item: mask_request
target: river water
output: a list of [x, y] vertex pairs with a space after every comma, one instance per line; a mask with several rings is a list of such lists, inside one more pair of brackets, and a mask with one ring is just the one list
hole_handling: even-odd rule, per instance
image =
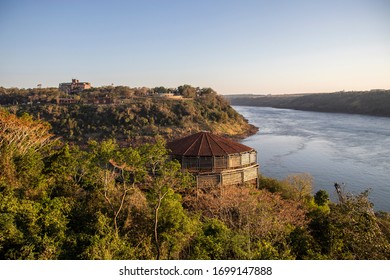
[[320, 189], [328, 191], [332, 200], [336, 201], [336, 195], [334, 187], [334, 182], [344, 183], [344, 190], [350, 193], [357, 194], [370, 188], [370, 199], [374, 204], [374, 209], [390, 212], [390, 118], [347, 114], [311, 112], [263, 107], [232, 106], [252, 124], [260, 128], [258, 133], [245, 139], [241, 142], [257, 150], [261, 173], [266, 176], [281, 179], [292, 173], [310, 173], [314, 180], [314, 192]]

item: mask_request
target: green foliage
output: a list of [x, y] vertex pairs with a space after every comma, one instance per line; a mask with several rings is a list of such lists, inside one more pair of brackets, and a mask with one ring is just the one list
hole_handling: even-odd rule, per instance
[[45, 198], [39, 201], [34, 201], [27, 199], [21, 199], [16, 197], [11, 194], [6, 195], [2, 194], [0, 198], [1, 200], [1, 207], [0, 220], [1, 226], [0, 237], [0, 255], [2, 259], [58, 259], [62, 251], [62, 247], [66, 238], [67, 222], [68, 224], [67, 215], [71, 206], [70, 202], [62, 198], [55, 198], [53, 199]]
[[183, 248], [188, 244], [195, 232], [200, 222], [199, 223], [198, 217], [191, 217], [183, 207], [181, 201], [181, 196], [176, 193], [171, 189], [168, 189], [168, 192], [163, 201], [159, 213], [159, 220], [158, 229], [163, 249], [163, 256], [167, 259], [179, 259]]
[[[207, 130], [233, 136], [249, 134], [254, 132], [255, 128], [233, 109], [223, 97], [219, 96], [211, 88], [201, 89], [186, 85], [173, 89], [158, 87], [151, 89], [142, 88], [132, 89], [125, 87], [104, 87], [85, 90], [76, 96], [66, 96], [76, 103], [66, 104], [58, 103], [59, 99], [65, 97], [65, 93], [56, 92], [57, 97], [46, 100], [47, 96], [44, 91], [16, 89], [11, 93], [6, 88], [4, 93], [0, 93], [0, 104], [5, 104], [9, 110], [19, 115], [28, 113], [39, 119], [45, 120], [51, 124], [53, 132], [67, 141], [86, 146], [89, 140], [100, 140], [116, 139], [119, 145], [128, 146], [132, 143], [152, 142], [155, 136], [161, 135], [166, 139], [175, 138], [186, 135], [190, 131], [194, 132], [202, 130]], [[169, 91], [182, 95], [184, 99], [175, 100], [167, 99], [156, 96], [152, 93], [164, 93]], [[7, 98], [11, 96], [18, 96], [19, 91], [26, 100], [14, 103]]]
[[297, 260], [306, 259], [324, 259], [327, 257], [324, 255], [322, 255], [321, 250], [319, 245], [313, 236], [307, 228], [296, 227], [291, 233], [289, 237], [289, 241], [291, 245], [292, 249], [292, 254], [294, 255], [294, 259], [299, 259]]
[[219, 220], [215, 219], [211, 219], [204, 223], [202, 230], [198, 236], [192, 241], [191, 248], [191, 254], [189, 257], [192, 259], [202, 259], [215, 260], [228, 259], [232, 258], [232, 254], [233, 246], [232, 242], [233, 233], [224, 223]]
[[384, 235], [389, 243], [390, 243], [390, 213], [389, 213], [381, 211], [377, 213], [374, 214], [376, 214], [378, 226], [380, 227], [381, 231]]
[[259, 189], [266, 189], [273, 193], [279, 193], [283, 198], [288, 199], [298, 200], [305, 201], [309, 201], [311, 196], [312, 188], [312, 183], [313, 179], [310, 175], [305, 173], [299, 174], [292, 174], [286, 177], [284, 180], [280, 181], [276, 179], [272, 178], [268, 178], [263, 176], [259, 176]]
[[260, 189], [266, 189], [271, 192], [273, 193], [278, 192], [282, 192], [283, 187], [282, 183], [278, 180], [274, 178], [272, 178], [266, 177], [260, 174], [259, 177], [259, 181], [258, 185]]
[[368, 192], [364, 192], [356, 196], [350, 196], [344, 203], [331, 207], [331, 211], [329, 215], [330, 227], [332, 242], [330, 254], [331, 258], [340, 259], [388, 259], [390, 256], [390, 245], [385, 235], [378, 224], [378, 222], [373, 210], [372, 205], [368, 198]]
[[[367, 191], [357, 196], [347, 195], [344, 203], [336, 204], [329, 202], [329, 195], [322, 190], [311, 196], [311, 176], [294, 174], [282, 181], [260, 177], [260, 190], [249, 187], [227, 186], [202, 190], [195, 189], [193, 176], [182, 172], [179, 163], [170, 159], [162, 137], [153, 137], [153, 143], [124, 147], [114, 140], [90, 141], [86, 147], [49, 141], [21, 152], [5, 144], [10, 135], [22, 127], [29, 127], [40, 135], [37, 139], [50, 139], [51, 135], [46, 128], [46, 124], [34, 121], [28, 117], [18, 118], [14, 116], [1, 119], [8, 126], [11, 119], [13, 129], [2, 131], [3, 143], [0, 147], [0, 259], [390, 259], [390, 218], [387, 212], [374, 213]], [[211, 100], [215, 97], [212, 92], [205, 91], [198, 97]], [[29, 138], [17, 145], [31, 145]], [[177, 110], [184, 112], [191, 109], [178, 106]], [[144, 106], [153, 108], [151, 103]]]
[[127, 259], [136, 259], [135, 250], [131, 245], [125, 238], [121, 238], [117, 236], [114, 230], [110, 224], [110, 218], [109, 218], [101, 213], [97, 213], [96, 228], [96, 233], [90, 237], [90, 244], [85, 250], [80, 257], [87, 259], [100, 260]]
[[314, 196], [314, 199], [315, 203], [319, 206], [323, 206], [327, 204], [329, 201], [329, 195], [326, 191], [322, 190], [318, 190]]

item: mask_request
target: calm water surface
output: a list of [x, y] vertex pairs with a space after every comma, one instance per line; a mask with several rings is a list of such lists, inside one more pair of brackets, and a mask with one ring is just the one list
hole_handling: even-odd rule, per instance
[[390, 212], [390, 118], [344, 114], [309, 112], [284, 109], [279, 109], [259, 107], [235, 106], [233, 107], [259, 129], [258, 133], [242, 141], [243, 144], [253, 147], [258, 151], [258, 158], [261, 173], [267, 176], [281, 179], [292, 173], [310, 173], [314, 179], [314, 191], [321, 189], [327, 190], [334, 202], [337, 198], [334, 190], [334, 182], [344, 183], [346, 191], [356, 194], [370, 188], [370, 197], [376, 209]]

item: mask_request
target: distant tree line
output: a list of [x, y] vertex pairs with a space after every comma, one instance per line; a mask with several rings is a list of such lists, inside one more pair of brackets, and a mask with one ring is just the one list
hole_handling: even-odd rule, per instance
[[157, 96], [161, 94], [168, 93], [185, 98], [194, 98], [216, 94], [216, 92], [210, 88], [204, 88], [194, 87], [190, 85], [182, 85], [176, 88], [168, 88], [161, 86], [152, 88], [144, 87], [137, 87], [133, 88], [126, 86], [113, 86], [93, 87], [77, 93], [66, 93], [61, 91], [57, 88], [28, 88], [30, 89], [8, 88], [0, 87], [0, 105], [10, 105], [27, 104], [48, 103], [53, 104], [60, 103], [61, 99], [65, 98], [74, 100], [74, 103], [82, 103], [86, 104], [91, 103], [99, 103], [103, 99], [108, 100], [103, 103], [124, 103], [128, 101], [128, 99], [139, 97], [146, 97]]
[[348, 113], [390, 117], [390, 90], [379, 90], [345, 92], [345, 91], [330, 93], [306, 94], [280, 95], [243, 95], [225, 96], [230, 100], [233, 105], [235, 105], [269, 107], [291, 109], [311, 111], [325, 112]]

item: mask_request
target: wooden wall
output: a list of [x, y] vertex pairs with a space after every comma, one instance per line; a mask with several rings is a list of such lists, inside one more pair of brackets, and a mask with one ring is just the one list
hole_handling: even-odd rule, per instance
[[195, 177], [197, 177], [197, 183], [199, 187], [205, 187], [223, 185], [236, 185], [243, 184], [248, 181], [257, 180], [258, 176], [258, 164], [251, 166], [245, 168], [232, 170], [226, 170], [220, 173], [212, 174], [199, 174]]
[[181, 162], [183, 170], [187, 170], [190, 172], [220, 172], [224, 170], [234, 169], [238, 169], [252, 165], [257, 164], [257, 155], [256, 151], [252, 151], [239, 154], [235, 154], [224, 157], [223, 156], [215, 157], [180, 157], [176, 156], [175, 158]]

